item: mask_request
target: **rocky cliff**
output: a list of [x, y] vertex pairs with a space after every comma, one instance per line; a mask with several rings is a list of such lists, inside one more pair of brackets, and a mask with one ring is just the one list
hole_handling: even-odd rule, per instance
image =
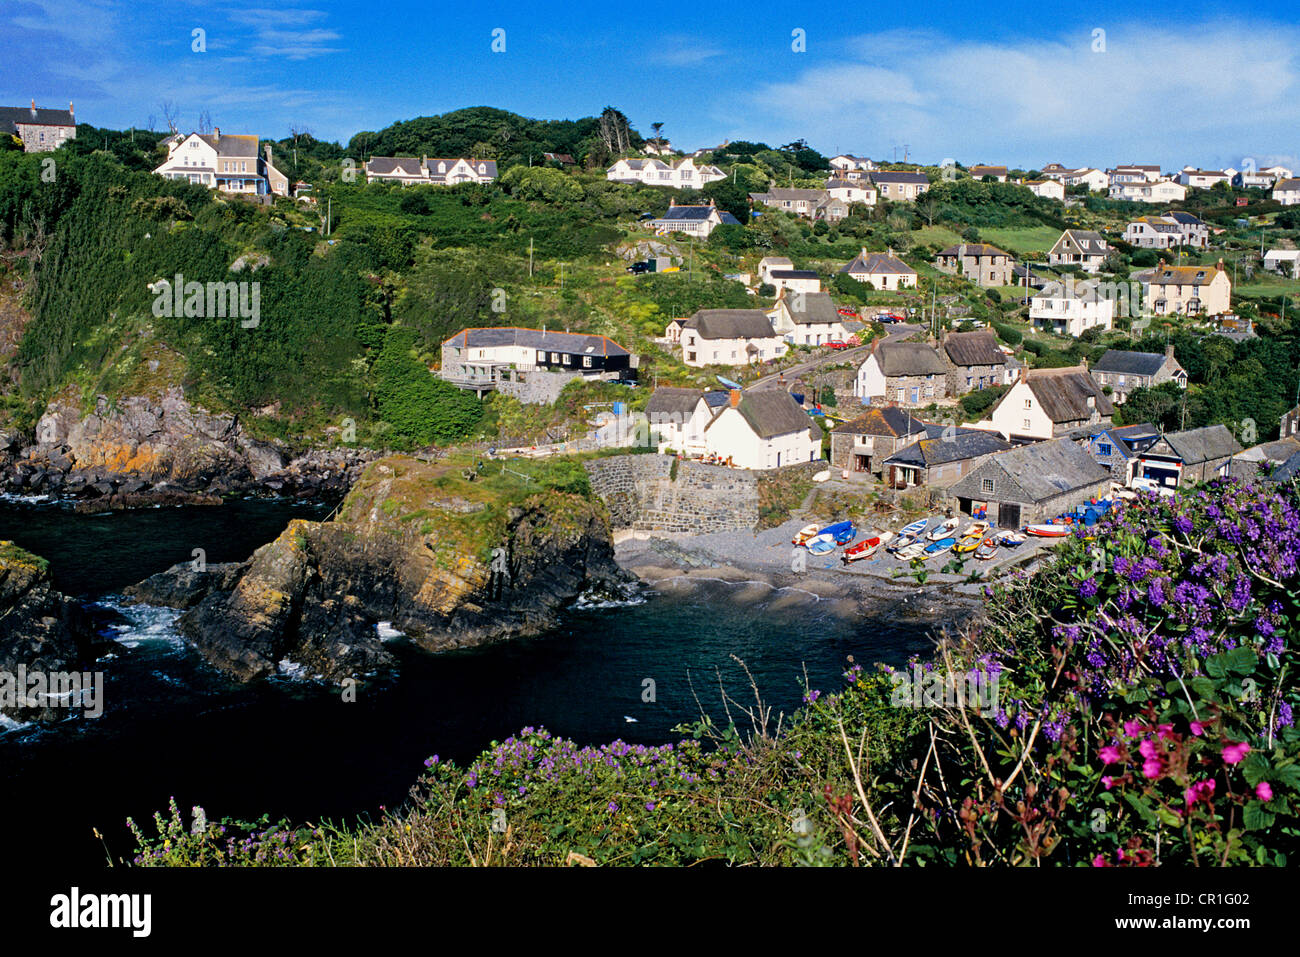
[[162, 501], [210, 501], [225, 493], [257, 490], [288, 495], [343, 494], [373, 454], [365, 450], [346, 448], [312, 452], [296, 457], [280, 446], [251, 437], [235, 415], [211, 413], [191, 403], [178, 385], [170, 385], [140, 395], [126, 395], [114, 401], [100, 394], [91, 409], [85, 409], [77, 396], [68, 391], [50, 401], [32, 436], [0, 431], [0, 468], [9, 491], [48, 494], [94, 500], [97, 507], [128, 506]]
[[[92, 632], [89, 618], [79, 604], [63, 595], [52, 586], [45, 561], [3, 540], [0, 544], [0, 671], [13, 680], [22, 666], [28, 672], [57, 673], [77, 670], [89, 654]], [[19, 720], [51, 721], [67, 717], [70, 712], [65, 708], [9, 706], [9, 702], [0, 702], [0, 711]]]
[[136, 598], [185, 605], [184, 595], [206, 592], [180, 619], [183, 631], [210, 663], [243, 681], [272, 673], [283, 659], [303, 664], [311, 672], [335, 680], [382, 670], [392, 662], [376, 626], [385, 621], [427, 650], [438, 651], [540, 632], [554, 625], [561, 608], [589, 587], [614, 587], [629, 577], [615, 565], [607, 511], [590, 492], [563, 491], [535, 480], [520, 481], [505, 472], [484, 478], [452, 461], [423, 462], [403, 455], [372, 462], [330, 522], [296, 521], [234, 571], [219, 566], [201, 579], [177, 588], [177, 576], [190, 574], [183, 565], [136, 587]]

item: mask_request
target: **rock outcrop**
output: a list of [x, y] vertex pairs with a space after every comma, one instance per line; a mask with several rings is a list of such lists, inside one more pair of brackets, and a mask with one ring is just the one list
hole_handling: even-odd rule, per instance
[[235, 415], [211, 413], [190, 403], [179, 386], [169, 386], [149, 395], [126, 396], [114, 401], [99, 395], [93, 410], [85, 411], [72, 395], [64, 393], [50, 402], [35, 428], [35, 444], [28, 444], [19, 432], [0, 432], [0, 468], [9, 491], [93, 500], [95, 508], [122, 508], [144, 504], [217, 501], [225, 493], [255, 491], [292, 496], [342, 495], [376, 453], [354, 448], [317, 449], [296, 457], [277, 445], [251, 437]]
[[[371, 464], [330, 522], [292, 521], [283, 533], [234, 570], [220, 569], [186, 585], [175, 578], [186, 573], [183, 565], [138, 587], [136, 595], [155, 601], [170, 593], [169, 605], [193, 604], [180, 620], [182, 630], [209, 663], [243, 681], [271, 674], [285, 658], [333, 681], [384, 670], [393, 661], [378, 631], [378, 622], [388, 622], [422, 648], [438, 651], [541, 632], [553, 626], [561, 609], [590, 586], [621, 584], [629, 577], [615, 564], [607, 511], [593, 495], [549, 489], [503, 489], [510, 479], [469, 481], [451, 465], [395, 456]], [[188, 589], [207, 590], [195, 605], [179, 596]]]
[[[9, 685], [22, 670], [48, 674], [76, 671], [89, 655], [93, 629], [89, 617], [82, 607], [56, 590], [51, 583], [47, 565], [43, 560], [15, 546], [11, 541], [0, 542], [0, 670]], [[69, 709], [48, 707], [44, 704], [29, 706], [0, 701], [0, 711], [17, 720], [53, 721], [68, 717]]]

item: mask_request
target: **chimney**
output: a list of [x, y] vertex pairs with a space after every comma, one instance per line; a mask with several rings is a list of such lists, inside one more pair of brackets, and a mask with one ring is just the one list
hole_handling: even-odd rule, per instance
[[729, 406], [732, 408], [737, 408], [740, 403], [741, 397], [741, 391], [733, 389], [729, 393]]
[[34, 99], [31, 99], [30, 110], [32, 118], [35, 119], [37, 115], [37, 112]]
[[1165, 353], [1166, 359], [1172, 360], [1174, 357], [1174, 346], [1172, 342], [1168, 342], [1166, 346]]
[[265, 160], [268, 166], [272, 165], [272, 148], [269, 143], [265, 145], [264, 150]]
[[221, 137], [221, 132], [219, 127], [214, 127], [213, 134], [214, 138], [214, 142], [219, 142]]
[[69, 114], [75, 116], [75, 110], [74, 105], [70, 100], [69, 107]]

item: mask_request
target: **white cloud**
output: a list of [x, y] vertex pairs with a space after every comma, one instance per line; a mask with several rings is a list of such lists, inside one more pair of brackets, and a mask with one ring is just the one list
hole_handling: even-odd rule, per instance
[[1174, 29], [1120, 26], [1107, 30], [1105, 52], [1093, 52], [1092, 31], [992, 43], [949, 38], [936, 33], [901, 31], [854, 38], [848, 42], [849, 62], [809, 68], [790, 79], [761, 85], [749, 99], [758, 116], [750, 118], [776, 141], [801, 136], [825, 148], [888, 155], [895, 145], [910, 144], [913, 155], [931, 161], [954, 155], [963, 161], [1037, 165], [1050, 161], [1103, 166], [1121, 161], [1239, 165], [1243, 157], [1287, 152], [1300, 112], [1300, 75], [1294, 51], [1300, 48], [1300, 27], [1224, 21]]

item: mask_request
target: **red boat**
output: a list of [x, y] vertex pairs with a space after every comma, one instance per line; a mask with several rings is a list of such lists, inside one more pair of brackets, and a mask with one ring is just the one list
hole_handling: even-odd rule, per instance
[[841, 557], [845, 563], [873, 557], [880, 547], [890, 541], [893, 537], [893, 532], [886, 531], [864, 540], [844, 550]]
[[1059, 525], [1051, 523], [1027, 525], [1024, 530], [1026, 534], [1038, 537], [1064, 537], [1070, 534], [1071, 528], [1066, 525]]

